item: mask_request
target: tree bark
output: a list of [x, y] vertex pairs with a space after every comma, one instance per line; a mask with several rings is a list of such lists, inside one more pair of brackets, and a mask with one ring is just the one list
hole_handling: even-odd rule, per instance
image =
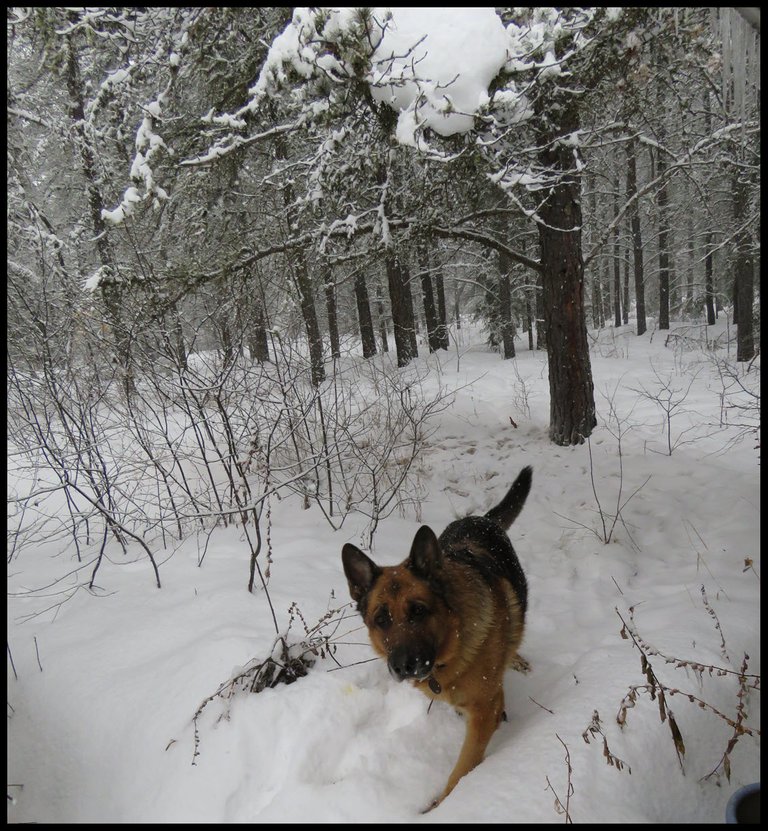
[[397, 361], [399, 367], [406, 366], [417, 354], [415, 347], [415, 326], [412, 302], [407, 271], [404, 267], [399, 254], [392, 249], [388, 249], [385, 255], [385, 262], [387, 274]]
[[529, 292], [527, 293], [525, 302], [529, 351], [533, 352], [534, 348], [534, 337], [533, 333], [534, 323], [534, 314], [532, 300]]
[[626, 197], [633, 200], [629, 210], [633, 250], [634, 278], [636, 302], [637, 335], [643, 335], [647, 329], [645, 307], [643, 254], [639, 207], [637, 196], [637, 174], [635, 140], [630, 140], [627, 144], [627, 174]]
[[[600, 254], [593, 261], [587, 273], [591, 278], [591, 308], [593, 328], [601, 329], [604, 323], [603, 316], [602, 288], [599, 277], [600, 271]], [[595, 231], [599, 223], [599, 214], [597, 205], [596, 184], [591, 177], [584, 181], [589, 197], [587, 203], [587, 212], [591, 220], [589, 224], [590, 232], [590, 242], [594, 244], [594, 239], [600, 235]]]
[[745, 226], [748, 210], [748, 189], [746, 181], [740, 176], [737, 168], [733, 178], [733, 210], [735, 223], [738, 230], [735, 236], [736, 256], [734, 267], [734, 285], [733, 289], [734, 319], [737, 326], [737, 362], [750, 361], [755, 354], [753, 324], [754, 274], [751, 239]]
[[219, 345], [221, 350], [222, 362], [223, 366], [228, 366], [233, 362], [235, 355], [235, 351], [230, 324], [230, 310], [225, 308], [220, 307], [215, 310], [213, 318], [215, 322], [215, 328], [219, 337]]
[[402, 281], [403, 293], [405, 304], [403, 310], [405, 314], [406, 330], [410, 341], [411, 359], [418, 357], [418, 346], [417, 337], [418, 323], [415, 312], [414, 306], [411, 274], [409, 260], [407, 256], [403, 255], [398, 257], [398, 260], [402, 274]]
[[326, 378], [323, 354], [323, 345], [318, 320], [311, 277], [309, 271], [305, 253], [297, 250], [294, 256], [293, 277], [299, 297], [299, 302], [307, 336], [310, 356], [310, 373], [312, 386], [318, 387]]
[[[113, 338], [115, 359], [120, 371], [120, 379], [127, 399], [135, 393], [134, 370], [130, 335], [124, 321], [124, 287], [120, 282], [114, 266], [114, 260], [102, 216], [104, 204], [97, 180], [93, 150], [84, 128], [85, 120], [85, 102], [79, 62], [72, 33], [66, 36], [66, 79], [69, 98], [69, 112], [76, 149], [80, 157], [81, 168], [85, 181], [89, 210], [102, 276], [99, 286]], [[74, 11], [69, 14], [71, 22], [77, 22], [78, 15]]]
[[385, 312], [382, 294], [381, 287], [377, 285], [377, 309], [379, 325], [380, 336], [382, 344], [382, 350], [384, 353], [388, 353], [389, 347]]
[[536, 347], [539, 351], [547, 348], [547, 338], [546, 321], [544, 313], [544, 305], [543, 276], [541, 272], [537, 272], [536, 277], [536, 288], [534, 294], [535, 303]]
[[602, 329], [604, 325], [603, 313], [603, 306], [602, 289], [599, 277], [599, 264], [595, 262], [595, 272], [592, 282], [592, 315], [594, 328], [598, 329]]
[[[614, 292], [613, 290], [614, 326], [617, 328], [622, 325], [621, 308], [621, 279], [620, 256], [620, 238], [619, 223], [616, 223], [613, 232], [613, 270]], [[619, 195], [619, 179], [617, 174], [614, 179], [614, 216], [618, 216], [620, 196]]]
[[611, 285], [608, 260], [606, 256], [600, 257], [600, 277], [601, 293], [603, 301], [602, 312], [602, 320], [603, 326], [607, 326], [607, 320], [610, 318], [612, 309], [611, 294]]
[[438, 269], [435, 275], [435, 283], [437, 298], [438, 326], [438, 342], [439, 348], [446, 350], [449, 348], [449, 332], [447, 322], [447, 317], [444, 282], [444, 278], [441, 269]]
[[178, 306], [175, 302], [164, 317], [164, 326], [168, 314], [171, 318], [171, 324], [170, 341], [172, 350], [175, 355], [179, 368], [183, 370], [187, 370], [187, 354], [182, 325], [181, 316], [179, 312]]
[[337, 359], [341, 357], [337, 310], [335, 284], [330, 266], [326, 263], [323, 267], [324, 292], [325, 296], [328, 325], [329, 337], [331, 345], [331, 353], [333, 358]]
[[713, 255], [712, 251], [713, 243], [713, 232], [707, 231], [705, 238], [705, 300], [707, 315], [707, 321], [708, 325], [714, 325], [717, 319], [715, 304], [714, 277], [713, 272]]
[[624, 325], [628, 325], [629, 319], [630, 297], [630, 250], [628, 246], [625, 251], [624, 266], [623, 299], [622, 320]]
[[430, 265], [428, 252], [425, 241], [421, 240], [417, 245], [417, 253], [422, 291], [422, 295], [428, 342], [430, 352], [434, 352], [440, 347], [438, 331], [438, 319], [430, 271]]
[[499, 304], [499, 327], [502, 341], [503, 353], [503, 359], [515, 358], [514, 333], [514, 322], [512, 312], [512, 305], [510, 279], [511, 262], [503, 252], [499, 252], [498, 258], [499, 266], [498, 288]]
[[[705, 301], [708, 325], [714, 325], [717, 319], [717, 312], [719, 308], [715, 298], [715, 293], [713, 269], [713, 243], [714, 235], [710, 226], [706, 233], [704, 245], [705, 251]], [[711, 135], [712, 121], [710, 90], [706, 88], [703, 93], [704, 127], [706, 135]]]
[[[668, 330], [670, 326], [669, 306], [670, 296], [669, 269], [669, 201], [666, 181], [662, 177], [657, 195], [658, 221], [659, 293], [659, 312], [658, 329], [663, 330]], [[656, 170], [656, 176], [663, 177], [666, 170], [666, 163], [662, 152], [658, 151]]]
[[357, 271], [354, 282], [354, 288], [363, 353], [363, 357], [367, 359], [373, 356], [377, 352], [369, 299], [364, 270]]
[[581, 242], [582, 213], [580, 203], [581, 189], [579, 172], [574, 165], [573, 149], [558, 140], [561, 136], [575, 134], [579, 127], [576, 97], [565, 92], [546, 102], [540, 97], [538, 104], [546, 110], [539, 114], [545, 126], [552, 117], [558, 121], [539, 136], [540, 162], [556, 178], [540, 206], [538, 227], [541, 255], [544, 315], [546, 323], [550, 396], [550, 439], [558, 445], [580, 444], [590, 435], [596, 424], [593, 383], [587, 337], [584, 304], [584, 270]]
[[[308, 342], [310, 357], [310, 373], [312, 385], [318, 387], [325, 378], [325, 369], [323, 357], [323, 345], [316, 311], [312, 281], [307, 262], [306, 252], [302, 248], [297, 248], [288, 263], [297, 293]], [[290, 180], [282, 186], [281, 191], [288, 229], [289, 236], [298, 234], [298, 218], [294, 198], [293, 186]], [[275, 153], [277, 160], [286, 161], [289, 157], [286, 135], [277, 135], [275, 139]]]
[[269, 354], [268, 341], [264, 311], [261, 298], [251, 296], [249, 303], [251, 310], [248, 323], [248, 344], [251, 360], [264, 363], [269, 361]]

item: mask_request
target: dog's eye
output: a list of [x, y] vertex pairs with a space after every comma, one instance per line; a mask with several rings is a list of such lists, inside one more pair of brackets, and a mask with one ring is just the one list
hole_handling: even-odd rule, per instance
[[425, 604], [418, 602], [413, 602], [409, 608], [409, 616], [412, 621], [420, 621], [427, 617], [429, 613], [429, 609]]
[[374, 615], [373, 622], [376, 626], [382, 629], [387, 629], [391, 625], [392, 621], [388, 608], [385, 606], [377, 610], [376, 614]]

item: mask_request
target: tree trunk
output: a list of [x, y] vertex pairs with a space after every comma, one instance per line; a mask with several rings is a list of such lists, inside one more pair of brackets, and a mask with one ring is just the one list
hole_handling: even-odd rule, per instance
[[669, 237], [670, 241], [668, 249], [669, 287], [669, 294], [670, 314], [672, 318], [680, 318], [682, 311], [682, 295], [676, 269], [676, 262], [673, 254], [674, 246], [674, 237], [673, 228], [670, 227]]
[[573, 98], [561, 94], [553, 101], [539, 101], [546, 111], [539, 114], [545, 125], [549, 118], [558, 117], [556, 128], [539, 137], [540, 163], [556, 178], [540, 207], [538, 227], [542, 265], [544, 313], [546, 324], [550, 395], [550, 438], [556, 445], [582, 444], [596, 425], [594, 394], [584, 309], [584, 271], [581, 243], [582, 214], [580, 204], [580, 176], [574, 169], [573, 149], [558, 141], [561, 136], [574, 134], [579, 128], [577, 104]]
[[603, 327], [607, 325], [607, 321], [610, 317], [612, 309], [611, 296], [611, 285], [608, 260], [606, 256], [600, 257], [600, 276], [601, 294], [603, 299], [602, 316]]
[[686, 272], [686, 291], [685, 310], [686, 314], [689, 319], [696, 319], [697, 315], [698, 307], [696, 300], [695, 282], [696, 240], [696, 235], [694, 231], [693, 216], [692, 210], [688, 215], [687, 229], [688, 231], [688, 254]]
[[385, 258], [396, 351], [398, 367], [404, 367], [418, 354], [414, 347], [415, 335], [415, 329], [411, 294], [408, 282], [408, 275], [398, 254], [393, 249], [387, 249]]
[[417, 252], [420, 274], [424, 312], [427, 331], [428, 343], [430, 352], [435, 352], [440, 346], [438, 330], [438, 320], [430, 271], [430, 265], [426, 241], [421, 240], [417, 245]]
[[329, 265], [324, 264], [323, 269], [324, 289], [328, 322], [329, 337], [331, 345], [331, 353], [333, 358], [337, 359], [341, 357], [337, 312], [336, 295], [335, 284], [333, 280], [332, 270]]
[[707, 315], [707, 321], [708, 325], [714, 325], [717, 319], [715, 304], [715, 297], [713, 273], [713, 255], [712, 251], [713, 243], [713, 232], [707, 231], [705, 239], [705, 300]]
[[627, 142], [627, 176], [626, 195], [628, 200], [633, 199], [629, 211], [633, 249], [634, 275], [636, 302], [637, 336], [644, 334], [647, 328], [646, 321], [644, 287], [644, 271], [642, 242], [639, 207], [637, 196], [637, 181], [636, 152], [634, 139]]
[[624, 266], [623, 300], [622, 320], [624, 325], [628, 325], [630, 304], [630, 249], [627, 247], [625, 251]]
[[602, 314], [603, 306], [602, 291], [599, 276], [599, 267], [596, 262], [595, 267], [596, 274], [593, 276], [592, 285], [592, 315], [594, 328], [599, 329], [603, 328], [604, 322]]
[[310, 356], [310, 373], [312, 385], [318, 387], [326, 377], [323, 355], [323, 344], [319, 326], [311, 278], [305, 254], [303, 251], [297, 250], [294, 256], [293, 276], [299, 297], [300, 307], [307, 337]]
[[405, 316], [406, 331], [410, 342], [411, 358], [412, 359], [418, 356], [418, 349], [417, 334], [418, 324], [414, 308], [411, 275], [408, 257], [404, 256], [398, 256], [398, 261], [401, 270], [404, 305], [403, 309]]
[[[662, 178], [657, 195], [658, 217], [659, 228], [658, 239], [659, 274], [659, 312], [658, 329], [663, 330], [668, 330], [670, 326], [669, 307], [670, 294], [669, 273], [669, 202], [666, 181]], [[666, 170], [666, 163], [662, 151], [658, 151], [656, 171], [658, 176], [663, 177]]]
[[219, 338], [219, 345], [221, 350], [222, 364], [225, 367], [231, 365], [234, 359], [235, 352], [230, 325], [229, 309], [219, 307], [214, 314], [215, 325]]
[[248, 323], [248, 344], [251, 360], [264, 363], [269, 361], [269, 353], [267, 332], [263, 306], [260, 298], [251, 296], [249, 303], [251, 310], [251, 314]]
[[382, 343], [382, 351], [387, 354], [389, 350], [385, 312], [382, 295], [381, 287], [377, 286], [376, 295], [377, 293], [377, 311], [378, 315], [380, 336]]
[[539, 271], [536, 276], [535, 302], [536, 324], [536, 349], [541, 350], [547, 348], [547, 337], [546, 322], [544, 309], [543, 275]]
[[534, 323], [534, 314], [532, 300], [530, 294], [527, 294], [525, 303], [526, 307], [527, 331], [528, 335], [529, 351], [534, 351], [534, 337], [533, 333]]
[[498, 287], [500, 331], [503, 349], [503, 359], [515, 358], [514, 333], [514, 322], [512, 312], [510, 277], [511, 263], [508, 257], [504, 252], [500, 252], [498, 257], [499, 267]]
[[186, 370], [188, 365], [187, 360], [187, 353], [184, 338], [181, 317], [178, 306], [175, 302], [167, 313], [171, 316], [171, 328], [170, 339], [172, 351], [178, 363], [179, 369]]
[[734, 319], [737, 326], [737, 362], [749, 361], [755, 356], [753, 325], [754, 280], [752, 250], [750, 235], [745, 226], [748, 210], [748, 189], [746, 181], [740, 176], [738, 170], [734, 173], [733, 192], [733, 209], [735, 224], [738, 230], [735, 236], [736, 254], [733, 295], [734, 307]]
[[258, 268], [254, 272], [254, 277], [243, 275], [243, 290], [244, 304], [246, 308], [246, 329], [245, 338], [252, 362], [264, 363], [269, 361], [268, 332], [267, 334], [268, 321], [265, 311], [265, 304], [263, 286]]
[[364, 271], [362, 269], [355, 275], [354, 288], [363, 353], [363, 357], [368, 359], [377, 353], [368, 293]]
[[[599, 278], [600, 267], [599, 262], [600, 254], [594, 260], [587, 276], [591, 276], [591, 308], [593, 328], [600, 330], [603, 326], [602, 312], [603, 308], [602, 299], [602, 289]], [[597, 205], [596, 184], [591, 177], [585, 180], [585, 188], [589, 197], [587, 203], [587, 214], [591, 221], [587, 224], [592, 245], [599, 235], [596, 230], [599, 224], [599, 214]]]
[[[717, 319], [717, 313], [719, 309], [716, 303], [713, 274], [713, 232], [709, 227], [706, 233], [704, 246], [705, 250], [705, 302], [707, 313], [707, 325], [714, 325]], [[705, 134], [710, 135], [712, 122], [710, 93], [708, 88], [705, 88], [703, 101]]]
[[[93, 150], [85, 130], [85, 103], [79, 61], [72, 33], [66, 36], [66, 77], [69, 100], [69, 113], [75, 145], [80, 158], [81, 168], [85, 181], [92, 229], [102, 273], [99, 289], [105, 305], [106, 314], [114, 341], [115, 360], [120, 371], [120, 380], [127, 399], [135, 393], [134, 369], [131, 348], [131, 338], [124, 320], [124, 286], [120, 282], [114, 266], [114, 261], [101, 212], [104, 206], [97, 180]], [[78, 14], [73, 11], [69, 16], [73, 23], [78, 22]]]
[[461, 298], [464, 288], [464, 284], [460, 283], [454, 285], [454, 319], [457, 331], [461, 329], [461, 316], [460, 314]]
[[[299, 248], [288, 262], [297, 292], [309, 348], [310, 358], [310, 372], [312, 385], [318, 387], [325, 378], [325, 369], [323, 357], [323, 345], [316, 311], [313, 288], [305, 251]], [[299, 226], [296, 205], [295, 207], [293, 186], [290, 180], [282, 186], [281, 193], [285, 212], [289, 235], [298, 233]], [[287, 141], [283, 134], [275, 137], [275, 157], [283, 162], [289, 157]]]
[[449, 347], [449, 332], [447, 322], [447, 317], [443, 271], [439, 269], [435, 275], [435, 283], [437, 298], [438, 328], [438, 346], [446, 351]]
[[[622, 325], [621, 308], [621, 279], [620, 256], [620, 238], [619, 223], [616, 223], [613, 232], [613, 270], [614, 292], [613, 290], [614, 326], [617, 328]], [[619, 179], [617, 174], [614, 179], [614, 217], [618, 217], [620, 196], [619, 193]]]

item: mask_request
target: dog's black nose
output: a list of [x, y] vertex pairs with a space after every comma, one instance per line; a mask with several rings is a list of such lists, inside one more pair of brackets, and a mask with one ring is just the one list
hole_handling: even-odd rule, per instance
[[433, 668], [434, 658], [430, 650], [414, 650], [412, 646], [396, 647], [390, 654], [388, 660], [388, 666], [391, 674], [399, 681], [410, 679], [420, 680], [429, 676]]

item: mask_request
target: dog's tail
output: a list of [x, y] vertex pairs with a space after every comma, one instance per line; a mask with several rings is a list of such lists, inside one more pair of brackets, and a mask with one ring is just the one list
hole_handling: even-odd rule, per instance
[[504, 498], [498, 505], [487, 512], [486, 517], [496, 522], [506, 530], [510, 527], [522, 510], [531, 487], [532, 477], [532, 467], [526, 466], [522, 470]]

